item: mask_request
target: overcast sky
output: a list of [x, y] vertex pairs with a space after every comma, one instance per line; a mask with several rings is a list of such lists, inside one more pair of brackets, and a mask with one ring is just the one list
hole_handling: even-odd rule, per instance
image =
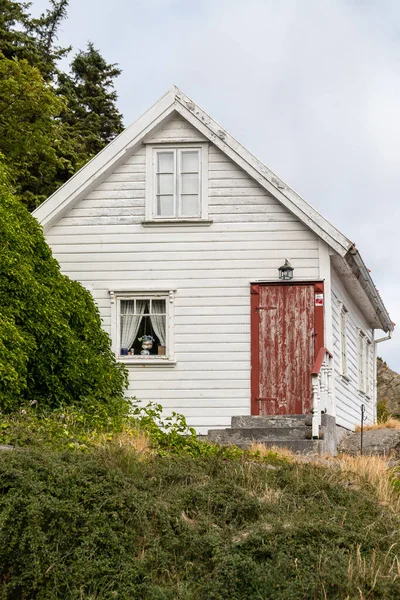
[[[118, 103], [127, 126], [175, 84], [179, 87], [251, 151], [357, 244], [395, 323], [400, 323], [400, 202], [400, 2], [391, 0], [177, 0], [70, 0], [69, 16], [62, 26], [60, 42], [80, 50], [91, 40], [108, 61], [119, 63], [123, 71], [117, 83]], [[400, 334], [395, 333], [393, 341], [380, 344], [377, 352], [400, 372]], [[34, 0], [32, 10], [36, 15], [49, 5], [46, 0]]]

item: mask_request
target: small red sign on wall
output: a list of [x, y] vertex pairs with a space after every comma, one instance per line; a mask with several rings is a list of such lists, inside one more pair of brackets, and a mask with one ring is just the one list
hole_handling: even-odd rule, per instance
[[316, 293], [315, 296], [315, 306], [323, 306], [324, 300], [323, 293]]

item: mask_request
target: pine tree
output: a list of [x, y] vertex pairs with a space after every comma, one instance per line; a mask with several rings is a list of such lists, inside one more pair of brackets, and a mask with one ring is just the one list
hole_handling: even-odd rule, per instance
[[79, 52], [71, 64], [71, 75], [61, 74], [59, 78], [59, 93], [66, 97], [68, 109], [62, 114], [62, 121], [68, 125], [70, 134], [77, 144], [78, 154], [87, 157], [91, 157], [98, 153], [102, 148], [116, 137], [123, 129], [122, 116], [116, 106], [117, 95], [114, 86], [114, 80], [121, 72], [117, 65], [107, 63], [98, 50], [94, 48], [93, 44], [89, 43], [86, 51]]
[[123, 130], [122, 117], [116, 106], [117, 96], [114, 87], [114, 80], [122, 71], [114, 64], [108, 64], [90, 42], [86, 51], [80, 51], [71, 63], [71, 74], [63, 73], [58, 66], [58, 60], [71, 50], [57, 45], [57, 35], [60, 24], [66, 17], [69, 0], [50, 0], [50, 8], [35, 20], [29, 12], [30, 4], [16, 0], [0, 0], [0, 149], [10, 170], [15, 192], [29, 209], [35, 208], [117, 135]]
[[69, 0], [50, 0], [51, 7], [37, 19], [32, 18], [28, 10], [31, 4], [14, 0], [0, 0], [0, 52], [7, 58], [26, 59], [31, 66], [38, 68], [45, 81], [51, 81], [57, 73], [57, 62], [70, 51], [70, 47], [64, 48], [56, 45], [58, 28], [60, 24], [66, 17]]

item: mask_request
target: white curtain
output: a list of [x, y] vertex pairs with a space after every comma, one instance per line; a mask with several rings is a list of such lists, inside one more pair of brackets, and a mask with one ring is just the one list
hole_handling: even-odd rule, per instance
[[[153, 329], [159, 339], [162, 346], [166, 346], [166, 316], [161, 314], [152, 314], [150, 316]], [[165, 312], [165, 300], [152, 300], [152, 312], [159, 313]]]
[[121, 348], [125, 348], [129, 350], [134, 342], [136, 337], [143, 317], [142, 316], [145, 310], [146, 304], [146, 300], [136, 300], [136, 314], [134, 314], [134, 300], [127, 300], [125, 301], [121, 301]]

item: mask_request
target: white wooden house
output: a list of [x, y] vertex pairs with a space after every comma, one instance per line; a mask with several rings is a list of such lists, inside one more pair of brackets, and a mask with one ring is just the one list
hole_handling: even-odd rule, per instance
[[[210, 428], [227, 428], [233, 415], [280, 415], [313, 413], [313, 435], [317, 437], [321, 411], [334, 416], [338, 425], [352, 430], [360, 420], [360, 405], [365, 404], [367, 420], [374, 421], [376, 410], [375, 329], [390, 333], [394, 327], [355, 245], [326, 220], [175, 86], [36, 210], [34, 214], [42, 224], [49, 243], [65, 274], [79, 281], [93, 293], [117, 357], [128, 366], [130, 381], [129, 393], [144, 401], [160, 401], [166, 412], [178, 411], [202, 434]], [[281, 281], [278, 270], [287, 258], [294, 270], [292, 280]]]

